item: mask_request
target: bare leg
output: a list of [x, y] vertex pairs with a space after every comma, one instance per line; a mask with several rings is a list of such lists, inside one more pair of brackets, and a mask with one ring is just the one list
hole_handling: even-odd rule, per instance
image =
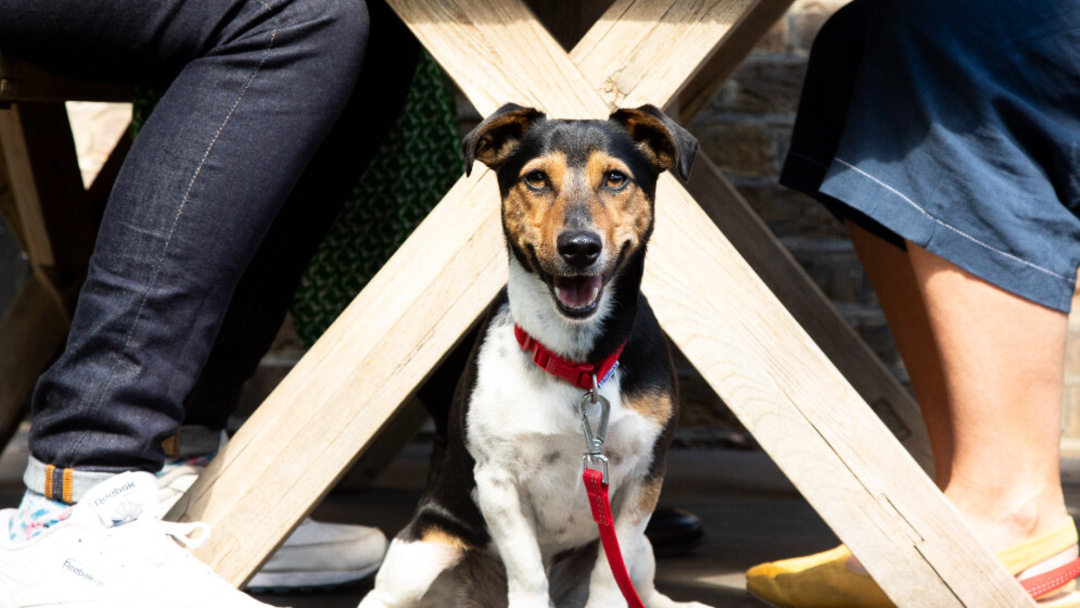
[[931, 331], [926, 309], [907, 252], [886, 242], [854, 224], [846, 223], [851, 240], [880, 303], [900, 355], [908, 371], [914, 393], [926, 425], [935, 463], [935, 480], [942, 490], [948, 485], [953, 455], [952, 425], [949, 417], [948, 400], [939, 352]]
[[909, 244], [908, 250], [912, 268], [924, 300], [931, 329], [940, 352], [953, 439], [953, 450], [944, 491], [989, 549], [997, 551], [1026, 538], [1049, 531], [1067, 517], [1059, 476], [1059, 440], [1067, 314], [1038, 305], [991, 285], [935, 255]]
[[[996, 554], [1021, 579], [1064, 565], [1078, 555], [1076, 544], [1061, 551], [1068, 522], [1059, 476], [1059, 435], [1067, 316], [1004, 291], [909, 243], [906, 252], [850, 224], [851, 237], [879, 299], [907, 368], [928, 429], [936, 467], [935, 480], [986, 549]], [[865, 577], [863, 566], [845, 551], [833, 550], [813, 555], [754, 566], [747, 573], [747, 588], [754, 594], [782, 606], [888, 604], [883, 592]], [[1056, 598], [1072, 601], [1076, 593], [1063, 589]], [[1023, 553], [1039, 545], [1038, 563], [1030, 563], [1035, 556]]]
[[999, 289], [935, 255], [909, 243], [907, 253], [849, 223], [849, 233], [883, 309], [907, 369], [927, 427], [934, 456], [936, 482], [992, 552], [1052, 529], [1067, 516], [1060, 484], [1058, 454], [1067, 316]]

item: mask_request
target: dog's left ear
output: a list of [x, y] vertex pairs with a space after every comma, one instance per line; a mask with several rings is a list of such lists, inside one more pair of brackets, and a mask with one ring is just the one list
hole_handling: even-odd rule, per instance
[[463, 141], [463, 149], [466, 177], [470, 174], [473, 161], [477, 160], [496, 170], [517, 148], [522, 138], [536, 120], [543, 118], [544, 114], [535, 109], [509, 103], [502, 106], [466, 135]]
[[619, 109], [610, 115], [609, 119], [622, 124], [630, 136], [661, 172], [675, 166], [678, 174], [683, 180], [687, 179], [698, 145], [696, 138], [657, 108], [649, 103], [634, 109]]

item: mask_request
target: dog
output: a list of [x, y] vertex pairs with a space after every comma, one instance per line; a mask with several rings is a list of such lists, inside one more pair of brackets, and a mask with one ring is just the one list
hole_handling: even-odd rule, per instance
[[[654, 588], [655, 560], [644, 530], [658, 499], [665, 470], [665, 454], [677, 422], [676, 383], [668, 344], [640, 288], [647, 242], [653, 229], [656, 184], [661, 172], [671, 168], [686, 180], [698, 143], [689, 133], [653, 106], [617, 110], [605, 120], [552, 120], [536, 109], [507, 104], [479, 124], [463, 140], [467, 175], [476, 160], [495, 170], [502, 201], [502, 221], [509, 254], [509, 283], [488, 311], [452, 404], [445, 460], [409, 523], [392, 542], [372, 590], [359, 607], [542, 608], [627, 606], [607, 562], [582, 480], [583, 468], [603, 469], [611, 488], [614, 527], [633, 583], [645, 607], [708, 608], [699, 603], [676, 603]], [[542, 366], [575, 370], [566, 377], [553, 375]], [[597, 370], [577, 362], [606, 362]]]

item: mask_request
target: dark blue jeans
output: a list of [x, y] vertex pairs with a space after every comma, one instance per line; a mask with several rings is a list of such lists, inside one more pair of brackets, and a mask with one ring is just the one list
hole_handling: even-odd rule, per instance
[[[332, 218], [335, 201], [322, 195], [343, 190], [341, 177], [328, 186], [318, 179], [340, 161], [326, 143], [355, 136], [362, 121], [355, 118], [352, 133], [334, 131], [344, 108], [362, 96], [356, 85], [369, 32], [369, 13], [361, 0], [109, 0], [0, 0], [0, 46], [6, 51], [62, 72], [98, 79], [135, 84], [171, 84], [135, 142], [111, 194], [63, 355], [40, 379], [33, 398], [32, 458], [25, 481], [32, 490], [64, 489], [75, 499], [104, 476], [126, 470], [159, 470], [164, 457], [160, 443], [184, 420], [184, 403], [200, 380], [213, 351], [226, 350], [247, 332], [264, 336], [277, 326], [261, 317], [256, 331], [243, 327], [262, 296], [273, 296], [278, 322], [300, 271], [286, 268], [280, 285], [274, 285], [275, 260], [297, 258], [288, 227], [274, 229], [275, 221], [289, 215], [298, 229], [307, 221], [309, 236]], [[234, 371], [209, 380], [218, 389], [236, 383]], [[311, 161], [317, 156], [333, 160], [327, 167]], [[254, 351], [249, 343], [242, 349], [249, 360]]]

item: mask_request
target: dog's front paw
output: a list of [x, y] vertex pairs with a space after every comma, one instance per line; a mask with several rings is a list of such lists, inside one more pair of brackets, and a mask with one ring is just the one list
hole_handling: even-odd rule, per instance
[[713, 607], [697, 602], [678, 602], [658, 593], [647, 599], [642, 599], [647, 608], [711, 608]]
[[546, 594], [541, 594], [531, 593], [527, 594], [519, 593], [510, 593], [508, 596], [508, 608], [554, 608], [554, 604]]
[[624, 597], [617, 589], [613, 592], [604, 593], [595, 589], [591, 589], [585, 608], [627, 608], [628, 604]]

